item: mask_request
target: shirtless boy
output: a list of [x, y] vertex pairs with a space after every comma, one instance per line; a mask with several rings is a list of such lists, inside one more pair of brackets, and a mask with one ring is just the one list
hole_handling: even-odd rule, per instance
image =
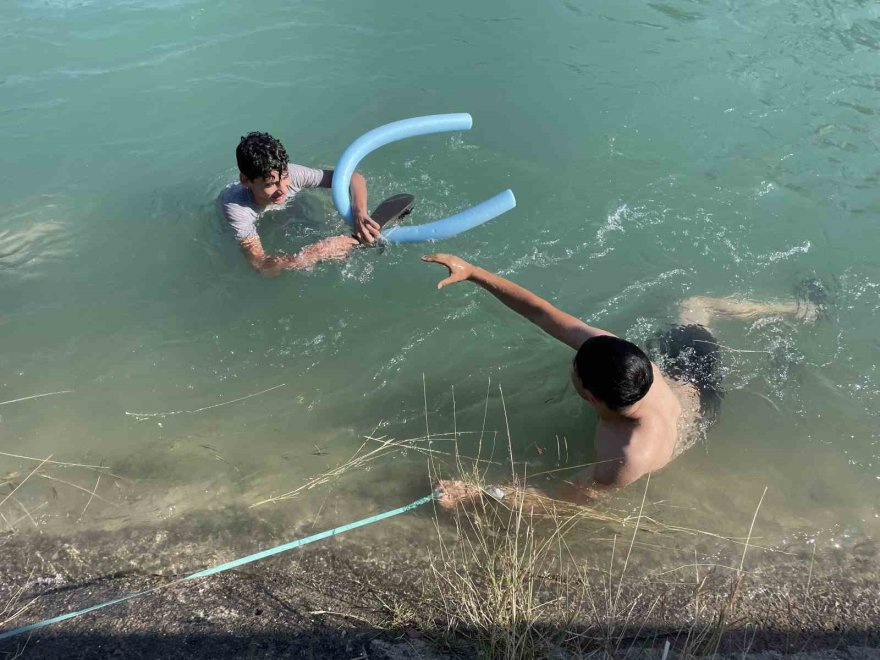
[[367, 209], [367, 190], [364, 178], [357, 171], [352, 175], [350, 187], [355, 236], [343, 235], [329, 237], [306, 247], [296, 254], [266, 255], [255, 225], [265, 211], [279, 208], [304, 188], [331, 188], [333, 171], [310, 168], [290, 162], [284, 146], [269, 134], [252, 132], [242, 138], [236, 150], [236, 158], [240, 173], [239, 183], [228, 186], [221, 195], [222, 211], [250, 265], [258, 272], [268, 275], [278, 275], [282, 270], [309, 269], [321, 260], [344, 258], [358, 242], [371, 243], [379, 236], [380, 226], [369, 215]]
[[[717, 414], [720, 403], [721, 366], [718, 345], [708, 327], [712, 318], [748, 319], [770, 314], [792, 315], [807, 321], [815, 320], [816, 305], [799, 303], [761, 304], [729, 298], [692, 297], [681, 303], [681, 324], [655, 338], [658, 350], [665, 354], [664, 375], [639, 347], [600, 328], [590, 326], [512, 282], [452, 255], [436, 254], [423, 257], [424, 261], [442, 264], [449, 270], [449, 276], [438, 284], [438, 289], [466, 279], [474, 282], [553, 337], [577, 351], [571, 365], [571, 382], [580, 396], [597, 410], [599, 419], [595, 434], [595, 464], [577, 475], [558, 497], [577, 503], [591, 502], [606, 492], [624, 487], [650, 472], [660, 470], [696, 440], [701, 428]], [[478, 498], [485, 491], [461, 481], [441, 481], [435, 490], [440, 505], [449, 508], [466, 499]], [[485, 492], [501, 500], [514, 491], [509, 487], [493, 487]]]

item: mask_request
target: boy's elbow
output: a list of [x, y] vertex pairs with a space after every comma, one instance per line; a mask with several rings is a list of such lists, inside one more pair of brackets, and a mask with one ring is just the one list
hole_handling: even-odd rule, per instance
[[257, 274], [267, 276], [271, 275], [271, 268], [262, 260], [256, 260], [249, 263], [251, 267]]
[[279, 275], [282, 269], [282, 265], [278, 259], [274, 257], [254, 257], [249, 259], [250, 265], [255, 272], [266, 277], [274, 277]]

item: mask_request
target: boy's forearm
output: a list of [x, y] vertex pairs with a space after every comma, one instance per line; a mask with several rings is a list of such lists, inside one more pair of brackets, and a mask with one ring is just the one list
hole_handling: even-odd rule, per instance
[[366, 182], [362, 175], [356, 172], [352, 176], [350, 182], [350, 191], [353, 210], [365, 215], [367, 212], [368, 196]]
[[470, 279], [493, 295], [508, 307], [531, 321], [541, 325], [540, 321], [552, 307], [549, 303], [526, 289], [504, 278], [476, 266]]
[[480, 489], [481, 495], [502, 504], [508, 508], [517, 509], [521, 508], [525, 511], [531, 513], [539, 513], [544, 512], [552, 506], [553, 499], [542, 491], [533, 487], [522, 488], [510, 485], [491, 485]]
[[260, 274], [271, 277], [278, 276], [283, 270], [307, 270], [313, 267], [322, 260], [335, 257], [326, 255], [322, 250], [320, 242], [306, 247], [294, 254], [284, 253], [276, 255], [254, 254], [248, 255], [248, 260], [251, 266]]
[[283, 254], [253, 258], [249, 258], [249, 262], [254, 269], [264, 276], [275, 277], [285, 270], [303, 270], [313, 267], [320, 259], [310, 256], [305, 256], [300, 253], [296, 254]]
[[558, 509], [561, 503], [570, 503], [576, 505], [592, 505], [607, 492], [590, 487], [565, 487], [552, 496], [541, 489], [533, 487], [520, 488], [515, 486], [490, 486], [481, 490], [483, 494], [511, 508], [521, 508], [525, 511], [532, 513], [548, 513]]
[[589, 326], [579, 319], [558, 309], [550, 303], [522, 287], [504, 278], [478, 267], [474, 267], [468, 278], [491, 293], [508, 307], [536, 325], [545, 332], [573, 349], [577, 351], [587, 338], [610, 333], [600, 329]]

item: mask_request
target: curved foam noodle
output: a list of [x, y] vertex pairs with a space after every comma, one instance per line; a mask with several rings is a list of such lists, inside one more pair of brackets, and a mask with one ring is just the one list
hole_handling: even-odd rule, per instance
[[[338, 212], [351, 224], [352, 218], [349, 188], [351, 177], [360, 161], [371, 152], [387, 144], [411, 137], [449, 131], [468, 130], [472, 127], [472, 116], [467, 113], [458, 113], [409, 118], [381, 126], [366, 133], [354, 141], [341, 155], [335, 167], [332, 185], [332, 198]], [[480, 225], [515, 207], [516, 201], [512, 191], [508, 189], [490, 199], [451, 216], [422, 225], [392, 228], [384, 236], [386, 240], [393, 243], [406, 243], [449, 238]]]

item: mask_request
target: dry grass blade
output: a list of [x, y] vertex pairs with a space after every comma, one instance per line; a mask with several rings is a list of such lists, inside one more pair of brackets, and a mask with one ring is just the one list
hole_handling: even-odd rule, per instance
[[816, 549], [818, 543], [818, 539], [814, 539], [813, 544], [808, 575], [805, 592], [804, 599], [804, 606], [809, 598], [815, 557]]
[[641, 521], [649, 485], [650, 485], [651, 473], [649, 473], [646, 481], [645, 488], [631, 542], [618, 583], [618, 587], [612, 611], [616, 611], [624, 578], [635, 541]]
[[86, 493], [90, 495], [90, 497], [95, 497], [105, 503], [115, 507], [119, 505], [106, 499], [96, 494], [95, 492], [77, 484], [70, 482], [45, 474], [40, 474], [41, 477], [47, 479], [58, 482]]
[[32, 400], [51, 396], [64, 394], [74, 392], [71, 390], [65, 390], [54, 392], [44, 393], [20, 398], [3, 402], [0, 402], [0, 406]]
[[32, 570], [25, 581], [14, 590], [6, 602], [0, 609], [0, 626], [4, 626], [11, 623], [29, 609], [38, 599], [38, 597], [34, 597], [22, 605], [18, 605], [21, 599], [32, 579], [34, 572]]
[[[477, 456], [481, 458], [482, 456], [482, 448], [488, 412], [488, 406], [490, 397], [491, 385], [491, 377], [487, 379], [487, 388], [480, 434], [477, 451]], [[489, 462], [494, 458], [495, 443], [494, 445], [494, 435], [493, 437], [493, 445], [492, 452], [490, 455]], [[484, 472], [480, 477], [485, 478], [486, 472]], [[486, 469], [488, 471], [488, 464]]]
[[4, 516], [0, 515], [6, 524], [11, 528], [9, 529], [14, 529], [17, 524], [24, 521], [25, 519], [29, 519], [35, 524], [32, 514], [37, 512], [44, 508], [44, 507], [48, 506], [48, 502], [43, 502], [37, 506], [33, 509], [29, 511], [25, 510], [27, 515], [15, 519], [10, 523]]
[[506, 429], [508, 442], [508, 446], [511, 469], [511, 479], [516, 480], [516, 472], [514, 462], [510, 429], [506, 406], [502, 389], [500, 385], [498, 386], [503, 410]]
[[307, 613], [314, 616], [323, 615], [335, 616], [344, 618], [348, 618], [365, 623], [371, 626], [377, 625], [369, 619], [355, 615], [351, 613], [342, 612], [327, 610], [314, 610]]
[[431, 446], [431, 439], [429, 425], [427, 403], [426, 384], [425, 373], [422, 374], [423, 384], [424, 412], [425, 416], [425, 423], [426, 437], [428, 441], [429, 447]]
[[754, 513], [749, 529], [743, 552], [738, 573], [742, 573], [743, 568], [746, 555], [752, 535], [755, 523], [760, 509], [767, 492], [768, 488], [765, 487]]
[[143, 421], [150, 418], [163, 418], [169, 416], [184, 414], [194, 414], [232, 404], [253, 398], [280, 388], [287, 385], [283, 383], [267, 389], [242, 397], [192, 410], [183, 410], [163, 412], [152, 412], [146, 413], [125, 411], [125, 415], [134, 417], [139, 421]]
[[13, 524], [9, 522], [9, 521], [2, 512], [1, 510], [0, 513], [0, 519], [2, 519], [5, 524], [7, 528], [10, 532], [14, 532], [15, 528]]
[[531, 478], [534, 479], [539, 476], [543, 476], [563, 472], [577, 470], [597, 465], [604, 463], [617, 461], [619, 459], [607, 459], [603, 461], [595, 461], [547, 470], [532, 473]]
[[80, 515], [78, 520], [81, 521], [95, 496], [100, 483], [101, 474], [99, 474], [94, 488], [92, 491], [90, 496]]
[[738, 606], [738, 598], [744, 575], [743, 569], [746, 555], [748, 551], [757, 517], [768, 489], [765, 486], [752, 518], [737, 573], [731, 582], [728, 597], [720, 606], [716, 615], [714, 624], [707, 633], [707, 638], [701, 651], [704, 655], [717, 653], [723, 637], [731, 625], [730, 619], [735, 613]]
[[37, 523], [33, 517], [30, 511], [17, 499], [13, 498], [16, 505], [20, 507], [24, 513], [26, 518], [30, 521], [35, 529], [40, 529]]
[[[368, 463], [403, 450], [411, 450], [429, 455], [436, 453], [441, 453], [435, 450], [419, 447], [412, 441], [398, 441], [384, 437], [374, 438], [370, 436], [366, 436], [363, 442], [351, 457], [343, 463], [317, 476], [310, 479], [302, 486], [277, 496], [270, 497], [252, 504], [251, 508], [294, 498], [300, 494], [338, 478], [349, 472], [363, 467]], [[371, 441], [379, 443], [378, 447], [369, 451], [364, 451], [367, 445]]]
[[86, 468], [96, 470], [108, 470], [109, 468], [105, 466], [92, 465], [57, 461], [50, 460], [4, 452], [0, 452], [0, 456], [4, 456], [14, 458], [55, 465], [65, 467], [75, 467]]
[[748, 540], [748, 547], [782, 555], [795, 556], [798, 553], [783, 550], [776, 548], [751, 543], [752, 538], [750, 536], [742, 537], [733, 537], [715, 533], [705, 530], [685, 527], [678, 525], [665, 524], [649, 516], [644, 516], [644, 519], [657, 526], [657, 531], [662, 530], [668, 532], [676, 532], [696, 536], [704, 536], [724, 541], [732, 544], [745, 546]]

